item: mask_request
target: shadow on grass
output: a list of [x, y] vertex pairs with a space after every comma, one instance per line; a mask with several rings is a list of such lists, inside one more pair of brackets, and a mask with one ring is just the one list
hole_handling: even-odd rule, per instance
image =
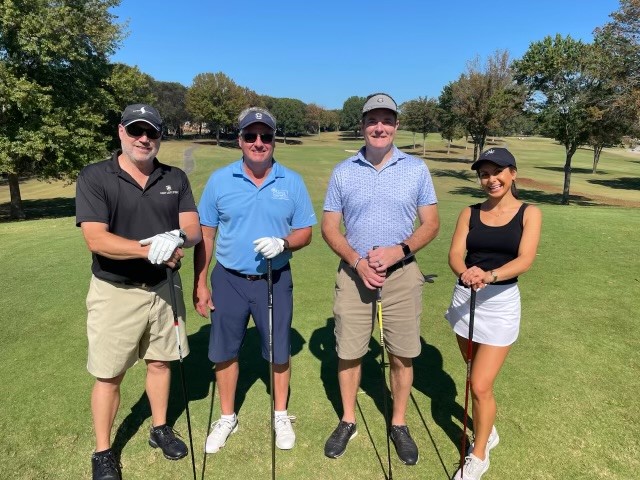
[[640, 190], [640, 177], [623, 177], [615, 179], [607, 180], [600, 180], [594, 179], [586, 181], [589, 183], [596, 184], [615, 189], [634, 190]]
[[[209, 387], [213, 380], [212, 363], [207, 359], [210, 325], [205, 325], [197, 332], [189, 336], [190, 354], [184, 358], [183, 364], [188, 398], [190, 402], [197, 399], [205, 399], [209, 393]], [[151, 415], [151, 411], [146, 393], [143, 393], [138, 400], [131, 408], [130, 412], [118, 427], [112, 446], [115, 453], [119, 457], [124, 447], [138, 431]], [[171, 363], [171, 379], [169, 403], [167, 413], [167, 423], [173, 426], [184, 410], [184, 401], [181, 382], [179, 362], [175, 361]], [[188, 444], [186, 419], [184, 427], [179, 429], [182, 439]], [[197, 426], [192, 424], [193, 429], [201, 428], [208, 429], [208, 426]]]
[[[540, 204], [561, 205], [562, 193], [550, 193], [538, 190], [532, 190], [524, 189], [518, 188], [519, 199], [528, 203]], [[449, 192], [450, 194], [468, 196], [479, 199], [485, 199], [486, 195], [477, 187], [459, 187]], [[605, 203], [597, 202], [587, 197], [576, 195], [569, 195], [569, 203], [582, 206], [599, 206], [608, 205]]]
[[[414, 370], [413, 389], [431, 399], [431, 415], [436, 424], [444, 431], [456, 447], [460, 445], [462, 430], [459, 426], [463, 420], [463, 407], [456, 402], [457, 392], [455, 382], [443, 369], [443, 358], [439, 350], [421, 338], [421, 354], [413, 360]], [[309, 342], [310, 351], [322, 362], [320, 374], [327, 398], [331, 403], [338, 418], [342, 418], [343, 411], [337, 375], [338, 369], [338, 359], [335, 349], [336, 344], [334, 334], [335, 322], [334, 318], [328, 318], [325, 326], [314, 331]], [[385, 424], [381, 370], [379, 361], [380, 345], [372, 336], [369, 343], [369, 348], [362, 360], [362, 376], [360, 389], [373, 400], [380, 415], [378, 419], [366, 418], [358, 400], [357, 407], [363, 424], [371, 442], [381, 467], [384, 473], [386, 465], [380, 452], [384, 452], [384, 448], [377, 446], [370, 431], [370, 425]], [[433, 445], [439, 458], [446, 477], [450, 476], [424, 415], [412, 392], [411, 397], [420, 417], [427, 436]], [[413, 436], [423, 435], [418, 427], [412, 426]], [[390, 413], [391, 411], [390, 391], [385, 385], [384, 394], [388, 396]]]
[[[571, 173], [580, 174], [587, 174], [592, 175], [593, 173], [591, 168], [587, 168], [571, 167]], [[534, 168], [536, 168], [555, 172], [564, 173], [564, 166], [545, 166], [541, 167], [539, 166]], [[604, 170], [597, 170], [596, 175], [608, 175], [608, 172]]]
[[[210, 324], [200, 327], [199, 332], [189, 335], [190, 354], [183, 361], [188, 398], [190, 403], [195, 400], [206, 399], [210, 393], [215, 394], [215, 381], [213, 365], [208, 358], [208, 350], [210, 331]], [[269, 371], [268, 364], [260, 354], [260, 340], [257, 328], [251, 327], [247, 331], [239, 356], [240, 374], [236, 394], [236, 412], [240, 411], [248, 391], [257, 380], [261, 380], [269, 394]], [[125, 446], [151, 416], [151, 412], [147, 396], [144, 392], [132, 407], [131, 411], [118, 427], [112, 447], [118, 458]], [[185, 410], [180, 374], [179, 362], [175, 361], [170, 363], [172, 372], [169, 403], [167, 413], [167, 423], [173, 426]], [[291, 334], [291, 352], [292, 356], [300, 352], [304, 344], [304, 338], [293, 328]], [[186, 444], [188, 440], [186, 419], [183, 426], [178, 429]], [[192, 429], [204, 429], [208, 435], [210, 419], [207, 425], [192, 425]], [[214, 398], [212, 398], [210, 411], [213, 411]], [[199, 446], [194, 446], [196, 451], [200, 451]], [[213, 389], [209, 388], [213, 382]]]
[[469, 159], [460, 158], [453, 156], [449, 156], [451, 157], [428, 157], [427, 160], [431, 162], [450, 163], [460, 163], [467, 164], [470, 166], [473, 162]]
[[[449, 374], [443, 370], [443, 356], [435, 346], [428, 344], [421, 336], [421, 354], [413, 360], [414, 370], [414, 377], [413, 388], [431, 399], [431, 416], [434, 422], [446, 433], [453, 445], [458, 449], [461, 444], [462, 430], [459, 426], [463, 423], [464, 410], [463, 406], [456, 402], [457, 391], [455, 383]], [[421, 419], [424, 429], [436, 452], [447, 478], [451, 478], [437, 445], [426, 421], [412, 392], [411, 397]], [[460, 368], [464, 367], [464, 361], [460, 360]], [[468, 423], [472, 424], [471, 418]]]
[[[75, 215], [75, 198], [59, 197], [54, 198], [31, 200], [23, 200], [22, 203], [26, 217], [31, 220], [36, 219], [71, 217]], [[8, 222], [15, 221], [10, 218], [10, 202], [0, 204], [0, 222]]]
[[431, 172], [432, 176], [439, 177], [447, 177], [462, 180], [475, 182], [477, 177], [475, 173], [465, 170], [454, 170], [436, 169], [432, 169]]

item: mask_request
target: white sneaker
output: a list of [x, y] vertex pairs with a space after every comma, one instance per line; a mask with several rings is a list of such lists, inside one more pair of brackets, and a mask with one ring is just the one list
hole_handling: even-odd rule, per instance
[[[487, 443], [486, 452], [487, 456], [491, 450], [498, 445], [499, 441], [499, 436], [495, 426], [492, 426], [492, 430], [490, 434]], [[471, 442], [467, 451], [467, 454], [470, 454], [473, 450], [474, 446], [474, 442]]]
[[471, 454], [465, 458], [465, 465], [457, 471], [452, 480], [479, 480], [488, 469], [490, 462], [488, 454], [484, 460], [481, 460], [473, 454]]
[[275, 416], [274, 427], [277, 447], [282, 450], [288, 450], [293, 448], [296, 438], [292, 426], [292, 422], [297, 417], [293, 416]]
[[216, 453], [224, 446], [229, 436], [238, 430], [238, 420], [236, 416], [235, 421], [226, 420], [222, 418], [214, 422], [211, 426], [212, 429], [206, 440], [205, 449], [205, 453]]

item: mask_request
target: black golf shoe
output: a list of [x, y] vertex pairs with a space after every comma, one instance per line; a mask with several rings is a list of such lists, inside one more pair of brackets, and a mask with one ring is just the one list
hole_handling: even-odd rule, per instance
[[343, 455], [347, 447], [348, 442], [357, 435], [357, 429], [355, 423], [350, 423], [342, 421], [341, 420], [326, 442], [324, 450], [325, 455], [330, 458], [337, 458]]
[[183, 441], [176, 437], [174, 430], [166, 424], [158, 427], [152, 427], [150, 431], [149, 445], [154, 448], [161, 448], [164, 455], [167, 459], [174, 460], [180, 459], [186, 456], [188, 451], [187, 447]]
[[414, 465], [418, 462], [419, 456], [417, 447], [409, 432], [407, 425], [392, 425], [390, 432], [390, 437], [395, 447], [398, 456], [403, 463], [407, 465]]
[[120, 466], [112, 450], [110, 449], [102, 452], [94, 452], [92, 455], [92, 480], [121, 480], [121, 475]]

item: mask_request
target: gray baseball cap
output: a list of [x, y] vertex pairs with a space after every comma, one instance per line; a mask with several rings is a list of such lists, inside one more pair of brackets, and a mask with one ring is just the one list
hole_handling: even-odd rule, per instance
[[163, 122], [161, 116], [155, 108], [146, 104], [133, 104], [127, 106], [123, 111], [120, 123], [125, 127], [135, 122], [141, 121], [147, 123], [153, 127], [158, 131], [161, 131]]
[[254, 123], [262, 123], [266, 125], [274, 131], [276, 130], [276, 121], [272, 114], [266, 109], [258, 107], [251, 107], [244, 110], [239, 116], [239, 120], [238, 125], [240, 130], [245, 128]]
[[368, 96], [366, 101], [363, 107], [362, 113], [364, 114], [372, 110], [377, 109], [387, 109], [397, 113], [397, 105], [393, 98], [387, 94], [383, 93], [377, 93]]

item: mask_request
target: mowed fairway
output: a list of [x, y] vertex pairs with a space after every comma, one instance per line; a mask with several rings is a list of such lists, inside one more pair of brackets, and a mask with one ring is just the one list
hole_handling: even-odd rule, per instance
[[[640, 370], [638, 312], [640, 308], [640, 264], [637, 246], [640, 227], [640, 155], [617, 150], [603, 151], [598, 174], [591, 174], [591, 150], [581, 150], [574, 156], [570, 206], [559, 205], [563, 179], [564, 149], [543, 138], [508, 138], [495, 143], [509, 146], [519, 162], [518, 182], [523, 200], [539, 204], [543, 212], [543, 233], [536, 263], [521, 279], [523, 311], [521, 333], [497, 382], [499, 446], [491, 452], [491, 469], [482, 479], [631, 479], [640, 471], [639, 416]], [[90, 257], [73, 216], [74, 187], [28, 181], [21, 186], [28, 214], [40, 219], [8, 223], [8, 186], [0, 184], [0, 276], [2, 321], [0, 377], [3, 396], [0, 412], [0, 479], [90, 479], [90, 456], [94, 446], [89, 400], [93, 379], [86, 371], [85, 300], [90, 274]], [[295, 313], [292, 340], [293, 372], [289, 413], [297, 416], [295, 449], [277, 453], [277, 479], [384, 479], [387, 466], [377, 332], [372, 337], [369, 354], [365, 358], [358, 414], [359, 433], [340, 460], [330, 460], [322, 455], [325, 440], [337, 423], [340, 409], [332, 315], [333, 283], [338, 260], [323, 241], [317, 226], [311, 246], [293, 255]], [[401, 465], [392, 447], [393, 476], [397, 479], [448, 479], [456, 469], [463, 411], [465, 367], [443, 313], [449, 304], [454, 278], [447, 265], [448, 246], [460, 208], [484, 198], [468, 166], [473, 147], [458, 141], [449, 152], [437, 134], [428, 137], [426, 159], [437, 189], [442, 227], [438, 238], [417, 255], [422, 271], [439, 275], [434, 284], [425, 285], [422, 327], [423, 351], [415, 363], [414, 387], [407, 421], [420, 450], [420, 461], [414, 468]], [[268, 367], [259, 357], [257, 331], [250, 327], [241, 356], [241, 376], [237, 398], [240, 428], [219, 453], [204, 458], [203, 447], [210, 422], [219, 416], [217, 397], [212, 406], [213, 370], [206, 356], [210, 322], [197, 316], [191, 307], [192, 255], [189, 250], [181, 270], [189, 316], [187, 325], [192, 353], [185, 359], [198, 477], [208, 479], [270, 479], [271, 473]], [[190, 457], [173, 463], [147, 445], [150, 413], [143, 388], [144, 366], [139, 364], [129, 371], [123, 383], [121, 406], [114, 426], [115, 447], [121, 449], [124, 479], [191, 479]], [[277, 145], [275, 158], [303, 175], [320, 220], [326, 186], [332, 167], [361, 145], [361, 141], [331, 133], [296, 139], [297, 145]], [[239, 149], [185, 141], [165, 141], [158, 158], [175, 165], [187, 167], [197, 199], [211, 171], [239, 157]], [[187, 426], [176, 364], [169, 417], [187, 442]], [[395, 144], [412, 152], [412, 135], [402, 131]]]

